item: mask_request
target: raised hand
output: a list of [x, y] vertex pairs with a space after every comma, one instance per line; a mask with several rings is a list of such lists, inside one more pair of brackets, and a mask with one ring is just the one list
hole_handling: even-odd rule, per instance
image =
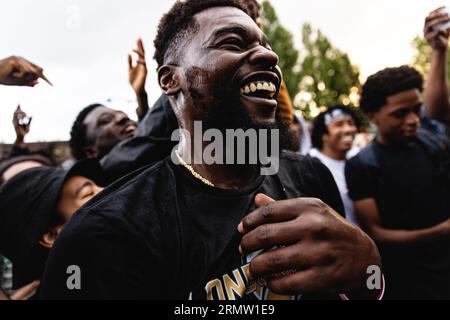
[[137, 60], [134, 64], [131, 54], [128, 55], [129, 75], [129, 83], [133, 88], [137, 95], [138, 95], [145, 91], [145, 86], [147, 75], [147, 70], [144, 47], [141, 39], [138, 39], [137, 44], [137, 48], [132, 51], [137, 54]]
[[26, 135], [29, 134], [32, 117], [29, 118], [25, 112], [21, 110], [20, 104], [15, 111], [13, 117], [13, 123], [16, 134], [16, 142], [23, 142]]
[[450, 18], [447, 12], [443, 10], [445, 7], [440, 7], [430, 13], [427, 17], [425, 21], [424, 30], [424, 35], [427, 41], [432, 48], [436, 50], [442, 51], [446, 51], [448, 47], [448, 40], [450, 33], [449, 29], [441, 31], [436, 28], [439, 24], [450, 22]]
[[51, 85], [50, 81], [44, 76], [42, 68], [27, 60], [23, 58], [15, 56], [12, 56], [7, 58], [0, 60], [0, 84], [14, 86], [30, 86], [32, 87], [38, 84], [38, 79], [41, 78], [47, 82]]

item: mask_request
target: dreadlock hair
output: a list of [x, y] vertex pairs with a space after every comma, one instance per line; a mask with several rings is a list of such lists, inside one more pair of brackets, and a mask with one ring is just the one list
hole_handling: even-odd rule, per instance
[[363, 87], [360, 102], [360, 107], [363, 112], [367, 114], [371, 112], [376, 112], [387, 103], [387, 98], [401, 92], [413, 89], [418, 89], [421, 93], [423, 90], [423, 76], [415, 69], [408, 66], [402, 66], [394, 68], [386, 68], [369, 77]]
[[92, 112], [95, 109], [99, 107], [105, 107], [100, 104], [93, 104], [84, 108], [78, 115], [72, 127], [71, 132], [71, 138], [69, 144], [73, 157], [77, 160], [81, 160], [86, 158], [85, 154], [84, 149], [88, 144], [86, 133], [86, 126], [84, 125], [84, 121], [88, 114]]

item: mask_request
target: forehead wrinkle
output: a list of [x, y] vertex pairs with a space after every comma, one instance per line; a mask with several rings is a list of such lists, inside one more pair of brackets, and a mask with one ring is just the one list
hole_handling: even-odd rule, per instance
[[204, 43], [207, 43], [214, 39], [227, 34], [234, 33], [239, 35], [245, 38], [249, 38], [248, 32], [242, 25], [234, 23], [227, 26], [217, 28], [214, 30], [212, 32], [209, 36]]
[[[221, 7], [217, 7], [208, 9], [199, 13], [195, 16], [195, 20], [202, 28], [207, 30], [206, 34], [198, 33], [204, 39], [201, 44], [204, 44], [210, 40], [222, 29], [231, 29], [227, 31], [232, 31], [231, 28], [235, 28], [234, 32], [240, 30], [248, 39], [255, 29], [258, 33], [257, 38], [267, 42], [265, 36], [253, 20], [244, 12], [236, 8], [226, 8], [234, 11], [232, 13], [220, 14], [218, 13], [219, 9], [224, 9]], [[204, 22], [204, 17], [210, 18]], [[215, 27], [221, 24], [221, 27]], [[254, 26], [254, 30], [250, 27]]]

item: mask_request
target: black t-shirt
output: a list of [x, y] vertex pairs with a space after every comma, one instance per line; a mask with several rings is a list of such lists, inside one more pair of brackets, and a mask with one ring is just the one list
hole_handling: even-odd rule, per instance
[[[400, 230], [417, 230], [432, 227], [450, 218], [450, 185], [448, 179], [437, 172], [438, 158], [417, 139], [406, 144], [393, 146], [382, 145], [375, 140], [371, 145], [375, 162], [369, 160], [360, 154], [350, 160], [346, 167], [346, 175], [350, 198], [355, 201], [374, 197], [378, 207], [382, 226], [387, 229]], [[450, 243], [443, 241], [408, 249], [379, 246], [382, 256], [388, 284], [394, 297], [450, 298]]]
[[[41, 289], [41, 298], [46, 299], [189, 299], [261, 299], [280, 298], [266, 289], [248, 283], [246, 275], [251, 257], [241, 258], [238, 249], [240, 238], [237, 227], [242, 218], [254, 209], [254, 196], [261, 191], [277, 200], [295, 197], [318, 197], [340, 213], [344, 212], [337, 187], [329, 171], [319, 161], [290, 154], [283, 154], [279, 174], [272, 176], [261, 176], [248, 186], [240, 190], [226, 190], [210, 187], [193, 177], [184, 167], [175, 165], [169, 158], [149, 168], [145, 168], [113, 184], [72, 218], [59, 237], [49, 257]], [[68, 290], [66, 283], [69, 276], [66, 269], [72, 265], [78, 266], [81, 271], [81, 290]], [[283, 297], [291, 299], [300, 297]]]

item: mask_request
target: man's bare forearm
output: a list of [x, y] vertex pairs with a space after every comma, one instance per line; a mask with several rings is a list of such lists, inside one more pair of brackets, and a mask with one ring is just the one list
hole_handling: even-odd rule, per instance
[[425, 100], [427, 111], [429, 117], [438, 120], [447, 124], [450, 124], [450, 110], [449, 95], [447, 73], [447, 51], [433, 50], [432, 55], [430, 71], [426, 83]]
[[137, 115], [139, 120], [143, 119], [148, 111], [149, 109], [148, 96], [145, 90], [144, 92], [138, 93], [136, 94], [137, 98], [138, 106], [136, 110]]
[[417, 230], [399, 230], [387, 229], [379, 227], [373, 228], [370, 233], [371, 237], [373, 238], [376, 243], [395, 247], [414, 248], [419, 245], [423, 245], [441, 240], [448, 236], [448, 231], [445, 223], [443, 223], [429, 228]]

